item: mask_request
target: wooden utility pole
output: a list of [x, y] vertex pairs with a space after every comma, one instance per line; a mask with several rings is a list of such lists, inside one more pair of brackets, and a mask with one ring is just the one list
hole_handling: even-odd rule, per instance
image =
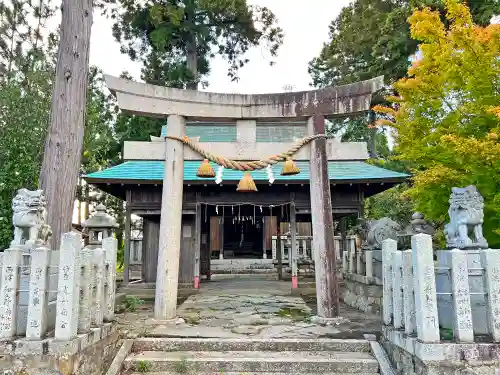
[[52, 228], [53, 233], [52, 248], [58, 250], [61, 234], [71, 230], [73, 211], [80, 166], [83, 143], [86, 107], [90, 41], [92, 21], [93, 0], [63, 0], [61, 8], [62, 16], [61, 21], [59, 46], [52, 100], [50, 124], [45, 144], [44, 154], [40, 178], [40, 186], [44, 190], [47, 200], [48, 223]]

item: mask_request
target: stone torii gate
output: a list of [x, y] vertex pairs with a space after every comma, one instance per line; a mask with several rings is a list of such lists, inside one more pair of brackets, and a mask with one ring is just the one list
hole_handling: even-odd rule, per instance
[[[258, 160], [263, 157], [285, 151], [292, 143], [268, 143], [256, 142], [256, 120], [261, 119], [287, 122], [291, 120], [307, 120], [308, 135], [325, 134], [325, 119], [363, 113], [369, 110], [372, 94], [383, 88], [383, 77], [347, 85], [307, 91], [251, 95], [213, 93], [194, 90], [185, 90], [140, 83], [111, 76], [105, 76], [107, 86], [116, 97], [121, 110], [132, 114], [167, 118], [167, 136], [183, 138], [186, 134], [186, 119], [194, 121], [202, 120], [237, 121], [237, 142], [199, 143], [208, 152], [216, 148], [221, 155], [236, 160]], [[327, 320], [338, 315], [339, 295], [335, 261], [334, 234], [330, 186], [327, 167], [328, 155], [335, 154], [338, 141], [322, 138], [318, 138], [298, 152], [297, 159], [310, 161], [310, 184], [311, 208], [318, 317]], [[159, 251], [154, 314], [156, 320], [170, 320], [176, 318], [181, 232], [184, 160], [196, 160], [201, 158], [177, 139], [165, 138], [165, 161], [160, 226]]]

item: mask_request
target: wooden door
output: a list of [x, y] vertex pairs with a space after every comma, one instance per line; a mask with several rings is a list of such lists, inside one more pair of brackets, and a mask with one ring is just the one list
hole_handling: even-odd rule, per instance
[[264, 218], [264, 234], [266, 250], [268, 250], [272, 249], [272, 237], [273, 235], [277, 235], [277, 217], [275, 216], [267, 216], [265, 217]]
[[210, 218], [210, 251], [221, 251], [222, 249], [222, 218], [220, 217], [214, 216]]

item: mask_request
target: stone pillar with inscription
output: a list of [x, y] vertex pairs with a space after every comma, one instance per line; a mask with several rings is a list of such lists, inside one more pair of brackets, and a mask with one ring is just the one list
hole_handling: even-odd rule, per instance
[[[165, 137], [165, 159], [161, 213], [158, 260], [154, 314], [155, 320], [173, 320], [176, 316], [180, 256], [182, 212], [184, 169], [184, 146], [181, 142]], [[169, 115], [167, 121], [167, 127], [166, 136], [185, 137], [185, 118], [177, 115]]]
[[103, 249], [95, 249], [92, 254], [92, 263], [94, 268], [92, 276], [93, 280], [94, 288], [94, 292], [92, 304], [92, 308], [91, 321], [93, 325], [98, 327], [102, 325], [104, 317], [103, 318], [104, 308], [104, 284], [105, 262], [104, 253]]
[[425, 234], [413, 235], [411, 240], [412, 246], [412, 256], [415, 285], [415, 306], [417, 331], [418, 339], [425, 343], [432, 343], [440, 341], [436, 292], [435, 272], [434, 263], [432, 241], [432, 236]]
[[85, 333], [89, 331], [91, 327], [91, 316], [93, 292], [93, 264], [92, 260], [93, 254], [93, 249], [84, 248], [80, 253], [81, 263], [81, 290], [78, 323], [78, 333]]
[[487, 312], [488, 330], [493, 339], [496, 343], [500, 342], [500, 315], [498, 312], [500, 309], [500, 293], [497, 292], [500, 290], [500, 250], [487, 249], [480, 251], [481, 262], [484, 268], [484, 272]]
[[50, 264], [50, 249], [43, 247], [32, 249], [31, 258], [31, 267], [29, 289], [29, 299], [27, 323], [26, 334], [26, 339], [40, 339], [46, 334], [46, 319], [48, 312], [48, 283], [49, 275], [48, 268]]
[[402, 275], [402, 251], [394, 251], [392, 254], [392, 285], [393, 293], [392, 291], [393, 305], [393, 324], [394, 328], [399, 329], [404, 325], [404, 313]]
[[[316, 289], [318, 317], [324, 319], [337, 317], [339, 313], [339, 291], [336, 267], [336, 252], [334, 241], [334, 230], [330, 186], [328, 171], [328, 161], [326, 149], [326, 139], [322, 138], [312, 142], [310, 148], [310, 185], [311, 207], [313, 241], [312, 248], [314, 256], [315, 267]], [[325, 134], [325, 116], [314, 114], [308, 121], [308, 134]]]
[[114, 320], [116, 289], [116, 274], [117, 252], [117, 247], [118, 243], [116, 238], [109, 237], [104, 239], [102, 244], [104, 253], [105, 265], [106, 270], [105, 275], [105, 284], [104, 307], [103, 318], [104, 316], [104, 321], [109, 322]]
[[416, 331], [415, 310], [414, 283], [413, 275], [412, 254], [412, 250], [406, 250], [402, 252], [402, 272], [403, 294], [404, 327], [406, 334], [412, 334]]
[[397, 250], [397, 242], [392, 239], [387, 239], [382, 242], [382, 264], [383, 298], [382, 308], [383, 314], [383, 323], [386, 325], [390, 325], [393, 320], [393, 302], [392, 279], [393, 279], [392, 264], [393, 255]]
[[454, 249], [449, 252], [449, 262], [451, 270], [451, 281], [454, 312], [454, 335], [457, 342], [464, 342], [473, 343], [474, 339], [472, 315], [469, 284], [469, 273], [467, 261], [467, 253], [458, 249]]
[[17, 313], [17, 307], [19, 284], [19, 268], [21, 264], [21, 257], [22, 251], [18, 248], [13, 247], [4, 251], [3, 256], [3, 265], [1, 275], [2, 277], [0, 293], [0, 339], [8, 339], [16, 335]]
[[66, 233], [62, 235], [60, 251], [58, 286], [55, 335], [55, 339], [66, 341], [76, 337], [77, 333], [80, 291], [79, 288], [80, 271], [80, 264], [79, 257], [82, 245], [82, 240], [81, 235], [74, 233]]

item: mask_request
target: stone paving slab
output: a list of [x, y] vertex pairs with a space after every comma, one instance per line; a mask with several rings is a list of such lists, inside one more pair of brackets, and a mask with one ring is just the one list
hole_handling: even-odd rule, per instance
[[276, 295], [266, 292], [257, 291], [234, 294], [222, 292], [215, 294], [200, 293], [189, 297], [178, 309], [178, 316], [184, 319], [184, 323], [176, 325], [164, 325], [155, 327], [147, 333], [148, 336], [181, 337], [220, 337], [233, 338], [237, 337], [270, 338], [318, 338], [341, 332], [334, 326], [323, 326], [311, 323], [310, 319], [312, 312], [301, 297]]
[[248, 278], [235, 278], [203, 284], [198, 294], [190, 296], [178, 307], [179, 325], [152, 325], [147, 323], [153, 315], [152, 304], [141, 305], [137, 311], [116, 315], [124, 337], [133, 338], [146, 336], [184, 338], [205, 338], [292, 339], [343, 338], [363, 339], [363, 333], [375, 333], [380, 330], [380, 316], [361, 312], [343, 305], [341, 307], [341, 315], [351, 321], [339, 325], [325, 326], [311, 323], [311, 318], [315, 313], [315, 298], [305, 300], [299, 296], [292, 296], [285, 293], [290, 289], [288, 283], [284, 282], [252, 279]]

